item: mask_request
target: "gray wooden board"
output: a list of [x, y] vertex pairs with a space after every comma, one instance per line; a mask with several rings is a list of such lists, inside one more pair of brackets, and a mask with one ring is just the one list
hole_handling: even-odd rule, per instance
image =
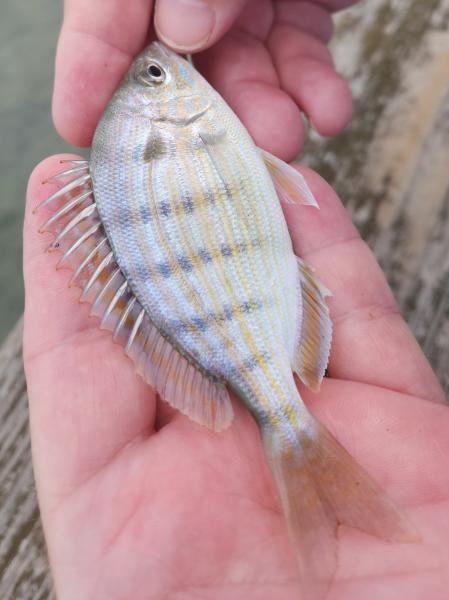
[[[369, 0], [339, 16], [333, 47], [337, 65], [351, 83], [355, 100], [355, 116], [347, 131], [334, 140], [325, 140], [313, 135], [307, 146], [303, 160], [323, 174], [338, 191], [363, 235], [376, 254], [395, 292], [405, 316], [435, 369], [445, 389], [449, 390], [448, 350], [449, 346], [449, 34], [449, 0], [411, 0], [406, 7], [403, 1]], [[52, 598], [53, 594], [39, 518], [33, 480], [27, 420], [27, 402], [21, 358], [21, 326], [20, 322], [5, 342], [0, 355], [0, 599], [35, 600]]]
[[0, 535], [0, 599], [5, 600], [43, 600], [52, 597], [52, 586], [40, 523], [33, 478], [28, 427], [28, 417], [26, 389], [22, 363], [22, 323], [19, 322], [0, 350]]

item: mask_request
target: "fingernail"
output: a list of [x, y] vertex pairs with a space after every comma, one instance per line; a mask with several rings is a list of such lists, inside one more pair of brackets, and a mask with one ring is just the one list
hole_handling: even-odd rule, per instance
[[159, 38], [172, 48], [184, 51], [194, 51], [203, 47], [208, 40], [213, 30], [215, 23], [215, 13], [208, 0], [161, 0], [157, 5], [157, 9], [155, 17], [155, 25]]

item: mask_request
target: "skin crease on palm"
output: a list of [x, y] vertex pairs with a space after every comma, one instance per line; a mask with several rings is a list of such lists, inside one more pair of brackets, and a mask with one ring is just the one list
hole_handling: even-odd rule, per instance
[[[33, 457], [40, 507], [59, 600], [188, 600], [197, 598], [215, 600], [291, 600], [300, 598], [295, 564], [271, 479], [262, 452], [257, 427], [236, 399], [234, 424], [220, 435], [206, 430], [162, 403], [134, 372], [130, 361], [88, 315], [88, 308], [78, 303], [78, 291], [67, 288], [69, 273], [54, 271], [55, 257], [44, 252], [48, 239], [36, 232], [45, 215], [32, 216], [32, 208], [51, 191], [42, 181], [60, 169], [60, 155], [41, 162], [30, 178], [24, 230], [24, 268], [26, 291], [24, 354], [29, 394]], [[391, 545], [354, 530], [339, 529], [339, 564], [328, 600], [444, 599], [449, 588], [449, 469], [449, 413], [439, 384], [399, 313], [381, 271], [332, 190], [318, 175], [301, 168], [322, 208], [286, 206], [285, 212], [296, 251], [313, 266], [334, 295], [329, 302], [334, 325], [334, 340], [329, 370], [319, 395], [300, 390], [309, 407], [410, 516], [422, 539], [421, 543]], [[334, 10], [352, 2], [276, 2], [276, 19], [270, 2], [250, 2], [240, 15], [242, 2], [209, 1], [219, 12], [208, 42], [214, 46], [196, 59], [201, 69], [237, 111], [259, 144], [287, 159], [293, 157], [302, 145], [303, 129], [298, 105], [321, 133], [335, 134], [350, 117], [350, 101], [346, 85], [333, 70], [325, 45], [331, 30], [327, 7]], [[133, 56], [145, 43], [152, 6], [147, 0], [132, 0], [127, 15], [120, 14], [121, 1], [68, 0], [58, 52], [53, 114], [60, 133], [71, 142], [88, 144], [105, 103]], [[175, 0], [160, 0], [155, 22], [160, 35], [173, 41], [166, 10]], [[237, 26], [221, 37], [237, 16]]]

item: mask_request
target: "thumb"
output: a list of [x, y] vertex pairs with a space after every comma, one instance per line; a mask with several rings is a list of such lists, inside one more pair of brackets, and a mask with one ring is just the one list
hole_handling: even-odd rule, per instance
[[202, 50], [210, 46], [226, 33], [242, 10], [248, 0], [157, 0], [155, 11], [155, 27], [159, 38], [172, 48], [182, 52], [194, 52]]

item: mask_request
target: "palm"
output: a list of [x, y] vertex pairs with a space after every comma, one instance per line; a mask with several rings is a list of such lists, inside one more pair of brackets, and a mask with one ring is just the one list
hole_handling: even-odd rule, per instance
[[[36, 224], [28, 209], [25, 227], [25, 273], [27, 288], [25, 355], [30, 401], [33, 452], [41, 510], [60, 599], [68, 598], [262, 598], [297, 598], [296, 570], [271, 481], [262, 455], [257, 428], [245, 410], [236, 402], [236, 419], [230, 429], [221, 434], [210, 432], [168, 409], [133, 372], [132, 365], [117, 346], [87, 318], [87, 308], [76, 305], [77, 293], [66, 291], [66, 276], [54, 272], [54, 258], [42, 253], [46, 240], [35, 234]], [[334, 350], [327, 379], [319, 396], [304, 394], [310, 406], [363, 465], [408, 510], [424, 541], [413, 545], [389, 545], [356, 531], [342, 530], [339, 554], [340, 565], [330, 598], [374, 598], [407, 594], [407, 598], [445, 597], [449, 530], [442, 527], [449, 502], [449, 478], [445, 464], [449, 443], [449, 416], [433, 374], [397, 313], [381, 273], [330, 189], [315, 174], [306, 174], [323, 210], [288, 207], [288, 223], [298, 251], [316, 266], [325, 283], [335, 292], [331, 305], [335, 326]], [[42, 163], [32, 177], [29, 189], [33, 204], [48, 192], [39, 182], [56, 168], [54, 157]]]

